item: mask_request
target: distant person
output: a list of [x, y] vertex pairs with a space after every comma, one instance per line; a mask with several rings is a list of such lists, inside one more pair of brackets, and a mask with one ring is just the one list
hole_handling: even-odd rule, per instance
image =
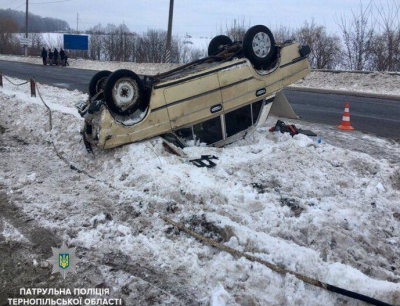
[[69, 55], [65, 54], [65, 61], [64, 66], [69, 66], [68, 60], [68, 56]]
[[47, 52], [45, 48], [46, 47], [43, 47], [41, 52], [41, 56], [43, 60], [43, 65], [47, 65]]
[[60, 52], [59, 52], [61, 63], [61, 64], [63, 67], [66, 66], [66, 55], [65, 51], [61, 48], [60, 47]]
[[58, 57], [59, 53], [57, 49], [58, 48], [54, 48], [54, 63], [57, 67], [58, 65]]
[[50, 48], [49, 49], [48, 53], [49, 59], [49, 65], [52, 66], [53, 64], [53, 57], [54, 55]]

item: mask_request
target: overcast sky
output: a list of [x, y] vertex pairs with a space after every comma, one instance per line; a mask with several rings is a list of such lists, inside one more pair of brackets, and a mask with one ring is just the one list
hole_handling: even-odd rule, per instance
[[[305, 20], [311, 21], [313, 17], [317, 24], [326, 25], [328, 32], [333, 33], [339, 31], [334, 19], [343, 14], [351, 14], [351, 9], [355, 10], [359, 8], [360, 2], [367, 4], [370, 0], [253, 0], [249, 1], [241, 0], [175, 0], [174, 11], [173, 34], [182, 36], [187, 33], [195, 37], [207, 36], [211, 37], [218, 33], [221, 28], [225, 29], [226, 25], [230, 25], [234, 19], [244, 20], [246, 25], [264, 24], [274, 29], [282, 25], [293, 28], [301, 26]], [[74, 30], [77, 26], [77, 13], [79, 13], [79, 30], [85, 30], [99, 23], [104, 26], [109, 23], [117, 25], [124, 23], [133, 31], [141, 33], [149, 29], [167, 29], [168, 20], [169, 0], [49, 0], [29, 0], [29, 11], [43, 17], [53, 17], [62, 19], [67, 21]], [[25, 11], [25, 0], [0, 0], [0, 8], [10, 8]]]

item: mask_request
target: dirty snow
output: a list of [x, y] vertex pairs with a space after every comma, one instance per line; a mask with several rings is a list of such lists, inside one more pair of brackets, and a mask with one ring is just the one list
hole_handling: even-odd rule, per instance
[[[355, 301], [306, 284], [290, 275], [282, 276], [263, 266], [207, 246], [164, 222], [158, 215], [165, 215], [204, 235], [236, 249], [319, 280], [394, 304], [400, 304], [400, 186], [400, 143], [359, 133], [349, 133], [325, 126], [293, 121], [299, 128], [312, 129], [324, 137], [320, 144], [305, 136], [269, 133], [268, 129], [277, 119], [271, 117], [266, 124], [235, 143], [224, 148], [194, 147], [184, 149], [184, 158], [165, 152], [160, 137], [106, 151], [95, 150], [95, 157], [86, 154], [79, 132], [83, 121], [75, 115], [73, 105], [87, 96], [82, 93], [41, 85], [44, 99], [53, 110], [53, 132], [49, 131], [47, 112], [40, 100], [29, 96], [29, 87], [15, 87], [8, 83], [0, 91], [0, 122], [2, 132], [0, 183], [7, 186], [7, 195], [23, 212], [79, 250], [78, 254], [83, 262], [79, 267], [82, 274], [88, 265], [96, 268], [96, 277], [129, 305], [144, 305], [158, 302], [164, 305], [362, 305]], [[218, 156], [217, 167], [210, 169], [197, 168], [187, 161], [205, 154]], [[62, 155], [76, 167], [90, 173], [96, 180], [72, 170], [57, 157], [50, 143], [51, 139]]]
[[22, 234], [14, 227], [9, 223], [3, 220], [3, 230], [2, 234], [6, 241], [7, 242], [20, 242], [29, 243], [29, 241], [25, 238], [23, 234]]
[[[138, 74], [142, 74], [153, 75], [167, 71], [171, 70], [180, 66], [179, 64], [159, 63], [145, 63], [123, 62], [102, 62], [90, 60], [80, 59], [76, 59], [68, 58], [69, 67], [74, 68], [93, 70], [108, 70], [113, 71], [119, 69], [129, 69], [136, 72]], [[28, 57], [12, 55], [0, 55], [0, 60], [13, 61], [36, 64], [42, 65], [42, 61], [40, 57]]]
[[394, 95], [400, 96], [400, 74], [390, 74], [387, 72], [376, 72], [365, 74], [361, 73], [343, 72], [337, 73], [317, 71], [312, 71], [304, 80], [300, 80], [291, 86], [294, 87], [316, 88], [320, 89], [335, 90], [368, 93]]
[[[309, 88], [314, 88], [330, 90], [347, 91], [363, 93], [369, 93], [393, 95], [400, 96], [400, 74], [390, 74], [386, 72], [374, 72], [369, 74], [345, 72], [336, 73], [317, 71], [313, 71], [304, 79], [297, 82], [288, 87]], [[139, 74], [153, 75], [160, 73], [179, 67], [179, 64], [169, 64], [165, 63], [161, 64], [147, 63], [117, 62], [103, 62], [80, 59], [69, 59], [70, 67], [74, 68], [96, 70], [108, 70], [113, 71], [119, 69], [129, 69]], [[41, 59], [37, 57], [26, 57], [10, 55], [0, 55], [0, 60], [24, 62], [38, 64], [42, 64]]]

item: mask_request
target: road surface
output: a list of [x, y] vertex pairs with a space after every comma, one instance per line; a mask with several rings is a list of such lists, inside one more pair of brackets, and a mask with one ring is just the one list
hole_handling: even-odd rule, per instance
[[[349, 95], [337, 94], [329, 94], [317, 92], [306, 92], [297, 90], [285, 89], [284, 92], [296, 113], [301, 119], [306, 121], [331, 125], [340, 125], [346, 101], [350, 103], [351, 125], [357, 130], [383, 137], [395, 139], [400, 139], [400, 101], [391, 100], [386, 98], [369, 98]], [[91, 78], [97, 71], [71, 68], [67, 67], [52, 67], [33, 64], [4, 61], [0, 61], [0, 70], [6, 75], [23, 79], [28, 79], [33, 76], [38, 82], [58, 87], [66, 88], [72, 90], [76, 89], [87, 93], [88, 84]]]

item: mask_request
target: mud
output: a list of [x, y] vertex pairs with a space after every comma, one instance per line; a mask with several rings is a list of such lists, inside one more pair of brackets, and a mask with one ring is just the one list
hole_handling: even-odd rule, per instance
[[217, 225], [212, 222], [207, 221], [204, 215], [200, 216], [195, 215], [190, 218], [187, 222], [187, 226], [192, 230], [206, 237], [214, 240], [220, 243], [224, 243], [229, 241], [234, 235], [233, 229], [229, 227], [221, 227]]
[[[36, 172], [38, 178], [35, 182], [38, 193], [45, 189], [64, 194], [65, 198], [56, 198], [64, 205], [81, 202], [80, 194], [84, 192], [94, 193], [88, 205], [88, 219], [103, 210], [105, 217], [104, 222], [118, 221], [120, 219], [133, 221], [141, 215], [134, 211], [124, 211], [127, 207], [112, 211], [105, 208], [114, 205], [109, 192], [102, 187], [94, 187], [91, 178], [77, 178], [76, 172], [68, 169], [64, 172], [66, 178], [59, 178], [54, 170], [64, 165], [53, 152], [36, 151], [36, 145], [17, 137], [2, 127], [1, 147], [6, 147], [7, 151], [0, 151], [0, 302], [0, 306], [8, 305], [7, 299], [19, 297], [20, 288], [110, 288], [111, 292], [110, 298], [121, 298], [124, 305], [198, 305], [196, 292], [185, 284], [189, 276], [183, 271], [171, 271], [166, 268], [161, 269], [150, 262], [150, 258], [140, 258], [134, 261], [122, 253], [103, 253], [95, 247], [88, 249], [77, 246], [76, 253], [81, 262], [77, 265], [78, 274], [69, 273], [64, 281], [59, 273], [52, 274], [52, 267], [45, 261], [52, 256], [51, 247], [59, 247], [63, 241], [62, 237], [76, 237], [78, 228], [72, 226], [66, 231], [60, 228], [44, 228], [38, 225], [34, 215], [29, 214], [29, 206], [35, 204], [26, 189], [29, 185], [19, 184], [18, 180], [26, 175], [22, 169], [28, 173]], [[4, 224], [20, 233], [23, 238], [19, 240], [7, 239], [4, 235]], [[67, 219], [65, 212], [55, 211], [47, 214], [50, 221]], [[70, 182], [62, 187], [60, 181]], [[139, 219], [137, 226], [140, 230], [141, 224]], [[93, 227], [99, 223], [94, 220]], [[75, 187], [73, 180], [77, 180]], [[74, 215], [73, 209], [70, 214]]]
[[[0, 305], [8, 305], [7, 298], [19, 297], [20, 288], [54, 287], [61, 288], [65, 288], [65, 284], [60, 277], [51, 276], [51, 270], [43, 261], [51, 256], [51, 246], [55, 245], [60, 241], [59, 238], [47, 230], [34, 226], [32, 221], [22, 214], [18, 208], [10, 202], [6, 194], [4, 185], [0, 185], [0, 209], [1, 213], [0, 226], [0, 269], [1, 273], [0, 282]], [[3, 235], [3, 230], [5, 221], [10, 224], [28, 239], [26, 242], [7, 241]]]
[[105, 256], [103, 262], [113, 268], [109, 271], [123, 271], [128, 274], [134, 279], [130, 284], [126, 284], [121, 288], [127, 305], [163, 305], [167, 304], [176, 305], [203, 305], [198, 302], [194, 289], [186, 285], [186, 277], [183, 277], [184, 271], [163, 271], [150, 265], [144, 265], [139, 262], [133, 262], [131, 258], [120, 253], [110, 253]]

